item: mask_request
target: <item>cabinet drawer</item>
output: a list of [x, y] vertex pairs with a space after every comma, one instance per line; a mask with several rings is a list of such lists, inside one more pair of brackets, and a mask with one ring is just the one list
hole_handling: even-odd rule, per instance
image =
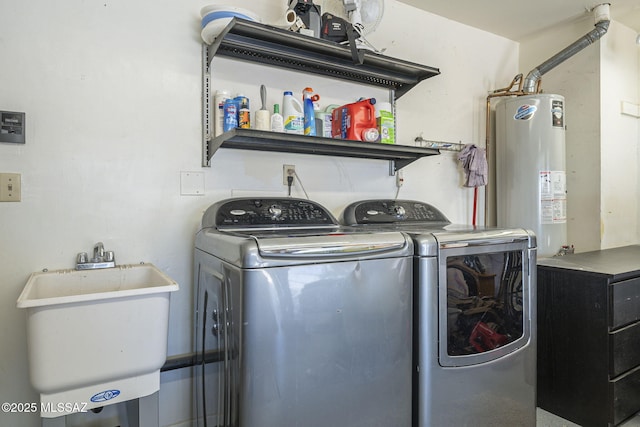
[[639, 365], [640, 365], [640, 322], [635, 323], [610, 334], [610, 356], [611, 365], [609, 371], [612, 377], [615, 377]]
[[627, 324], [640, 320], [640, 277], [612, 284], [611, 289], [612, 312], [611, 317], [611, 328], [614, 329]]
[[627, 418], [640, 411], [640, 366], [634, 370], [610, 383], [613, 400], [613, 424], [616, 425], [623, 421]]

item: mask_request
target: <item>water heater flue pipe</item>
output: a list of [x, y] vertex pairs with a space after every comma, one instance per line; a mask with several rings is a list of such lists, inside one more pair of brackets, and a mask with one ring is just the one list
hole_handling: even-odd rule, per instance
[[523, 92], [528, 94], [537, 93], [539, 80], [543, 75], [582, 50], [597, 41], [607, 33], [610, 21], [609, 11], [610, 3], [604, 3], [597, 6], [593, 9], [595, 20], [595, 28], [591, 31], [576, 41], [529, 72], [524, 81], [523, 86]]

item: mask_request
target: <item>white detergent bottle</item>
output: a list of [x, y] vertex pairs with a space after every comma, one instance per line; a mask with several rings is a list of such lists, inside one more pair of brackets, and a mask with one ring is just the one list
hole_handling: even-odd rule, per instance
[[304, 113], [302, 105], [298, 100], [294, 98], [292, 91], [284, 91], [283, 104], [284, 131], [285, 133], [304, 134]]

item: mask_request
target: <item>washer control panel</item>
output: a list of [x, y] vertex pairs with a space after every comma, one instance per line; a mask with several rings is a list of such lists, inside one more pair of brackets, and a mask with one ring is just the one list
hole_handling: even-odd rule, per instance
[[292, 198], [237, 198], [222, 201], [214, 204], [205, 212], [202, 222], [203, 227], [232, 228], [259, 228], [282, 227], [317, 227], [338, 226], [336, 219], [325, 208], [318, 204], [308, 200]]
[[353, 203], [346, 208], [344, 214], [345, 223], [350, 225], [363, 224], [382, 224], [405, 223], [420, 223], [447, 224], [451, 222], [436, 208], [426, 203], [410, 200], [399, 200], [389, 199], [387, 200], [367, 200]]

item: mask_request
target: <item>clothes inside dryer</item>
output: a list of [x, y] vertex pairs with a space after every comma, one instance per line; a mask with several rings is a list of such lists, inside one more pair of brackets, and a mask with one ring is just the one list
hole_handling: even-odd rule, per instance
[[523, 306], [522, 257], [520, 251], [513, 251], [478, 255], [449, 256], [446, 261], [447, 271], [447, 353], [451, 356], [456, 356], [486, 352], [501, 347], [521, 338], [524, 332], [523, 323]]

